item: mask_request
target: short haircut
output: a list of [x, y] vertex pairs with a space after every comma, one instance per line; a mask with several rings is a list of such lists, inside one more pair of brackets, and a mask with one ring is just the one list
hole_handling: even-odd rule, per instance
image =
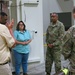
[[51, 15], [56, 14], [57, 18], [58, 16], [59, 15], [55, 12], [51, 13]]
[[0, 12], [0, 16], [6, 16], [8, 15], [4, 12]]

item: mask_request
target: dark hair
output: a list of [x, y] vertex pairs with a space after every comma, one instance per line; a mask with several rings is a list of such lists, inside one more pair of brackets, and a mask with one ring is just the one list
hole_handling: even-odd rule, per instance
[[0, 12], [0, 15], [2, 16], [6, 16], [8, 15], [4, 12]]
[[58, 14], [55, 12], [51, 13], [50, 15], [51, 17], [54, 13], [58, 18]]
[[53, 14], [56, 14], [57, 17], [59, 15], [55, 12], [54, 12], [52, 13], [51, 12], [51, 16]]
[[24, 27], [24, 29], [22, 29], [26, 31], [25, 27], [26, 29], [26, 27], [23, 21], [19, 21], [17, 25], [16, 30], [19, 31], [19, 26], [21, 22], [23, 23]]
[[75, 13], [75, 6], [73, 9], [73, 13]]

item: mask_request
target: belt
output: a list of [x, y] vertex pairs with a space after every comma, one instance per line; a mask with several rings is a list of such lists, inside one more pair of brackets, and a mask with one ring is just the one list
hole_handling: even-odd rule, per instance
[[4, 62], [6, 63], [1, 63], [0, 65], [4, 65], [8, 63], [9, 62]]

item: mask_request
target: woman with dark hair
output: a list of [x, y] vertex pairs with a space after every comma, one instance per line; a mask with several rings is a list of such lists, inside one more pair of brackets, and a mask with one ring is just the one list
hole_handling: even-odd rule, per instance
[[27, 63], [28, 65], [27, 61], [28, 63], [28, 58], [30, 49], [29, 44], [31, 42], [31, 38], [30, 34], [28, 30], [26, 30], [26, 27], [23, 21], [19, 21], [17, 25], [16, 30], [14, 32], [14, 36], [17, 41], [16, 42], [17, 44], [16, 45], [13, 49], [15, 62], [15, 69], [16, 75], [20, 75], [20, 67], [22, 64], [23, 74], [24, 75], [28, 75], [27, 72]]

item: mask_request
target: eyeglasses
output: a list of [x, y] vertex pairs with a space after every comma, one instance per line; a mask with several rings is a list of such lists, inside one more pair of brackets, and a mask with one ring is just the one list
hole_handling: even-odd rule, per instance
[[20, 24], [18, 25], [22, 25], [24, 24]]

